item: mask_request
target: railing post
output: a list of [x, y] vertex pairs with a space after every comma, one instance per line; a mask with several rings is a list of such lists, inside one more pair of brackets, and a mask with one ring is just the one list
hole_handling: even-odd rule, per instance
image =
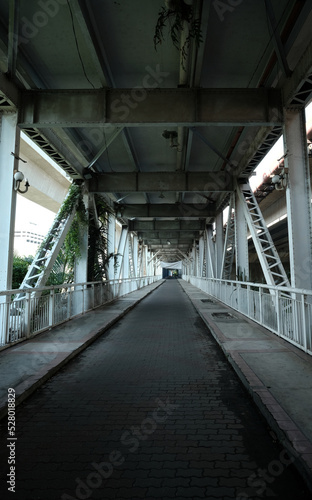
[[[298, 307], [299, 305], [297, 301], [297, 294], [293, 293], [292, 295], [291, 293], [291, 306], [292, 310], [291, 319], [292, 337], [293, 336], [292, 340], [299, 342], [299, 336], [298, 319], [299, 321], [298, 314]], [[301, 299], [300, 301], [300, 316], [301, 314]], [[289, 327], [288, 330], [289, 332]]]
[[82, 313], [86, 312], [85, 311], [85, 298], [86, 286], [88, 286], [84, 284], [82, 287], [82, 296], [83, 294], [82, 301]]
[[276, 290], [275, 291], [276, 305], [277, 323], [277, 334], [280, 336], [282, 332], [281, 331], [281, 319], [280, 300], [280, 292], [278, 289]]
[[230, 295], [229, 299], [229, 303], [232, 308], [233, 300], [233, 295], [234, 285], [232, 281], [231, 282], [229, 286]]
[[251, 309], [250, 304], [250, 285], [247, 285], [247, 311], [248, 317], [251, 317], [250, 310]]
[[103, 300], [104, 290], [104, 286], [103, 282], [101, 282], [100, 295], [100, 304], [103, 305], [104, 299]]
[[31, 308], [32, 310], [31, 303], [31, 292], [26, 292], [25, 297], [25, 324], [24, 322], [25, 330], [25, 337], [28, 338], [29, 338], [30, 334], [30, 330], [31, 314]]
[[259, 287], [259, 309], [260, 307], [259, 316], [259, 320], [262, 325], [263, 323], [263, 319], [262, 302], [263, 291], [262, 287]]
[[54, 312], [55, 304], [55, 296], [54, 289], [52, 289], [50, 290], [49, 299], [49, 326], [53, 326], [54, 324], [54, 320], [55, 316]]
[[305, 351], [306, 353], [307, 349], [307, 327], [306, 323], [307, 307], [305, 303], [305, 298], [306, 298], [304, 294], [302, 294], [301, 297], [301, 306], [302, 326], [302, 344]]
[[2, 318], [1, 322], [0, 323], [0, 345], [4, 345], [8, 343], [9, 339], [10, 316], [10, 303], [9, 298], [7, 295], [3, 297], [3, 302], [1, 296], [0, 307], [0, 319]]
[[92, 309], [94, 309], [95, 305], [95, 287], [94, 283], [91, 285], [92, 289]]
[[71, 315], [71, 304], [72, 292], [72, 288], [70, 287], [69, 286], [68, 291], [67, 304], [68, 302], [67, 311], [67, 318], [70, 319]]

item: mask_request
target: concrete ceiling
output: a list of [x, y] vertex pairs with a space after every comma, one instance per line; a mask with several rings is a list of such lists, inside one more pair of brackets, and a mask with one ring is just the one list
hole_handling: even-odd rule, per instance
[[[164, 0], [134, 0], [130, 2], [110, 0], [55, 0], [36, 2], [0, 1], [0, 89], [3, 99], [0, 109], [19, 109], [19, 125], [33, 139], [74, 179], [83, 179], [86, 167], [93, 177], [89, 182], [90, 191], [101, 193], [116, 210], [124, 223], [128, 223], [153, 250], [159, 250], [168, 261], [182, 258], [179, 250], [186, 253], [207, 223], [213, 222], [215, 217], [224, 207], [237, 179], [248, 177], [282, 132], [282, 102], [296, 106], [296, 95], [312, 71], [311, 3], [295, 0], [245, 0], [240, 2], [197, 0], [184, 2], [192, 5], [196, 18], [200, 20], [203, 41], [198, 47], [193, 43], [189, 49], [187, 59], [183, 59], [179, 50], [174, 47], [165, 29], [165, 40], [155, 50], [153, 40], [158, 13], [165, 4]], [[153, 225], [146, 228], [133, 224], [145, 221]], [[309, 84], [303, 100], [310, 100], [311, 90]], [[162, 135], [166, 130], [175, 136], [172, 141]], [[181, 229], [183, 220], [191, 224], [187, 231]], [[167, 223], [160, 229], [156, 229], [157, 221]]]

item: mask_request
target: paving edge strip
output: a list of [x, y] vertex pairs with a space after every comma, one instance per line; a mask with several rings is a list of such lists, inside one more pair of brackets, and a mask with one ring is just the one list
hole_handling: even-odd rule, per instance
[[[255, 403], [263, 416], [281, 444], [294, 459], [294, 465], [305, 481], [312, 493], [312, 453], [307, 452], [305, 453], [299, 448], [298, 444], [303, 442], [303, 440], [298, 441], [297, 437], [292, 438], [292, 436], [302, 436], [307, 444], [312, 447], [311, 443], [302, 433], [295, 423], [280, 405], [266, 386], [256, 389], [251, 386], [247, 376], [250, 374], [250, 369], [246, 362], [236, 353], [235, 359], [230, 351], [226, 350], [223, 343], [220, 339], [217, 331], [218, 329], [214, 323], [208, 321], [206, 317], [202, 314], [196, 303], [188, 293], [184, 287], [180, 282], [180, 286], [189, 298], [195, 309], [222, 350], [224, 354]], [[284, 415], [278, 419], [285, 424], [281, 427], [276, 418], [276, 414]], [[226, 305], [219, 301], [225, 308], [230, 309]], [[209, 295], [199, 289], [197, 289], [204, 294]]]
[[[15, 406], [19, 405], [31, 395], [42, 385], [53, 376], [70, 361], [88, 347], [104, 333], [135, 307], [143, 300], [164, 283], [164, 280], [160, 280], [153, 289], [149, 291], [142, 297], [136, 300], [135, 304], [132, 304], [105, 325], [104, 327], [89, 333], [89, 338], [81, 345], [61, 360], [52, 364], [46, 373], [39, 377], [33, 376], [18, 385], [15, 389], [16, 398], [15, 399]], [[7, 403], [0, 405], [0, 421], [6, 417], [8, 412]], [[54, 328], [58, 328], [62, 325], [59, 325]], [[119, 298], [126, 297], [124, 296]], [[116, 302], [114, 301], [110, 303]]]

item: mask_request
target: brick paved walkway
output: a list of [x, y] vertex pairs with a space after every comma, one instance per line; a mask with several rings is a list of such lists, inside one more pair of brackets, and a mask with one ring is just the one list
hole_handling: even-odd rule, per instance
[[104, 335], [70, 363], [17, 409], [16, 476], [16, 494], [8, 492], [6, 482], [8, 449], [6, 445], [7, 432], [5, 427], [1, 433], [1, 498], [12, 498], [16, 500], [125, 499], [181, 499], [185, 498], [215, 500], [276, 498], [283, 500], [307, 500], [311, 498], [285, 451], [278, 446], [214, 340], [177, 282], [168, 280]]

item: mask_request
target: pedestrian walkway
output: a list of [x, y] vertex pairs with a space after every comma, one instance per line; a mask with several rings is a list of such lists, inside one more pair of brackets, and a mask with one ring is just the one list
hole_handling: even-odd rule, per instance
[[7, 388], [14, 386], [17, 404], [23, 400], [71, 359], [84, 349], [106, 330], [128, 312], [145, 297], [163, 283], [163, 279], [130, 293], [59, 326], [6, 349], [0, 351], [0, 420], [7, 412]]
[[180, 284], [221, 347], [230, 362], [275, 433], [290, 453], [295, 456], [300, 470], [305, 476], [308, 482], [312, 484], [312, 357], [291, 344], [210, 296], [185, 281], [180, 281]]
[[[177, 280], [167, 280], [99, 338], [72, 360], [16, 409], [17, 441], [13, 447], [16, 461], [16, 493], [11, 497], [19, 500], [126, 499], [205, 499], [240, 500], [273, 497], [285, 500], [309, 500], [311, 496], [286, 449], [280, 446], [213, 337], [203, 322]], [[1, 498], [10, 498], [5, 488], [7, 470], [5, 466], [1, 476]], [[8, 448], [2, 446], [0, 454], [1, 463], [7, 465]], [[1, 435], [1, 443], [7, 442], [6, 419]]]

